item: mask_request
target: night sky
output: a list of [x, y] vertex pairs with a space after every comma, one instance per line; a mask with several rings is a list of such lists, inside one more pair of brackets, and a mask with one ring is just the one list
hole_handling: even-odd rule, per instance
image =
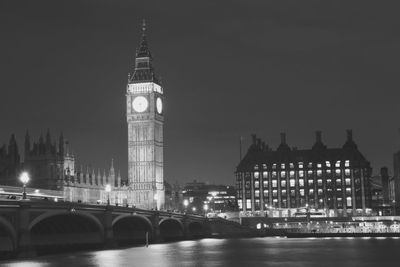
[[400, 22], [396, 1], [279, 1], [275, 0], [251, 1], [0, 1], [0, 75], [1, 79], [0, 112], [0, 144], [7, 143], [12, 133], [16, 134], [22, 154], [23, 138], [27, 129], [35, 139], [49, 128], [53, 137], [63, 132], [80, 162], [104, 169], [109, 167], [112, 157], [125, 179], [127, 174], [127, 128], [125, 114], [125, 95], [128, 72], [133, 71], [134, 53], [140, 42], [142, 17], [148, 22], [148, 39], [156, 70], [162, 79], [166, 97], [164, 136], [165, 180], [183, 182], [193, 180], [233, 184], [235, 168], [239, 159], [239, 137], [243, 135], [243, 150], [247, 151], [251, 133], [255, 133], [275, 149], [279, 144], [279, 132], [286, 132], [288, 145], [309, 149], [315, 141], [315, 130], [321, 130], [324, 143], [329, 147], [340, 147], [345, 143], [346, 129], [353, 129], [353, 136], [360, 150], [372, 164], [376, 174], [381, 166], [387, 166], [392, 173], [392, 154], [400, 148], [399, 122]]

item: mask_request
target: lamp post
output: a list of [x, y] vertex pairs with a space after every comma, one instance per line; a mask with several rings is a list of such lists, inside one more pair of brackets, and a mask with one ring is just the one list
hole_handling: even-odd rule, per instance
[[155, 196], [153, 198], [155, 202], [155, 210], [157, 210], [157, 204], [158, 198], [158, 194], [157, 193], [153, 195]]
[[185, 211], [185, 213], [189, 204], [189, 201], [186, 199], [184, 199], [183, 203]]
[[29, 182], [30, 178], [28, 173], [27, 172], [23, 172], [23, 174], [22, 172], [19, 178], [20, 180], [23, 184], [23, 190], [22, 199], [26, 199], [26, 184]]
[[207, 217], [207, 213], [208, 209], [209, 208], [207, 204], [204, 204], [203, 206], [205, 217]]
[[111, 186], [112, 185], [108, 184], [105, 186], [105, 190], [107, 193], [107, 205], [110, 205], [110, 198]]

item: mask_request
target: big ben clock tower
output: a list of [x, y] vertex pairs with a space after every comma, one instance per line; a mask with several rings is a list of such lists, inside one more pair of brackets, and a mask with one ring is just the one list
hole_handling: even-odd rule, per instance
[[165, 197], [163, 173], [163, 123], [164, 119], [163, 115], [163, 89], [155, 74], [151, 55], [146, 38], [146, 25], [144, 21], [142, 28], [143, 31], [140, 46], [136, 53], [134, 73], [128, 77], [127, 92], [126, 96], [127, 104], [128, 144], [128, 170], [129, 186], [131, 190], [128, 199], [128, 203], [139, 208], [148, 209], [156, 208], [161, 209], [164, 207]]

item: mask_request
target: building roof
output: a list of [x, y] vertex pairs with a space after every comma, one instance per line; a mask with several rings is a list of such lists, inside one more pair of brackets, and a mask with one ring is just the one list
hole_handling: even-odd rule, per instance
[[339, 160], [343, 161], [348, 160], [352, 162], [352, 166], [357, 166], [370, 168], [370, 164], [360, 152], [352, 138], [352, 134], [349, 130], [347, 133], [347, 139], [342, 148], [327, 148], [322, 142], [320, 132], [317, 132], [317, 137], [316, 142], [311, 149], [304, 149], [290, 148], [286, 143], [286, 138], [285, 134], [281, 134], [281, 143], [275, 151], [271, 149], [253, 135], [253, 142], [250, 146], [247, 153], [238, 165], [236, 171], [239, 172], [254, 170], [254, 166], [257, 164], [266, 164], [270, 169], [272, 164], [277, 163], [292, 163], [303, 162], [305, 165], [310, 162], [318, 162], [325, 163], [325, 161], [330, 161], [332, 165]]

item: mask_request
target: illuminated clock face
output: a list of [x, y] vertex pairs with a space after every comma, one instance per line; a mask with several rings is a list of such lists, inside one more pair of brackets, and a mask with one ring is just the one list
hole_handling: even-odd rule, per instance
[[143, 112], [147, 109], [148, 105], [148, 102], [146, 98], [142, 96], [139, 96], [135, 98], [132, 103], [133, 109], [137, 112]]
[[162, 113], [163, 105], [161, 98], [158, 97], [156, 101], [156, 105], [157, 111], [160, 115]]

